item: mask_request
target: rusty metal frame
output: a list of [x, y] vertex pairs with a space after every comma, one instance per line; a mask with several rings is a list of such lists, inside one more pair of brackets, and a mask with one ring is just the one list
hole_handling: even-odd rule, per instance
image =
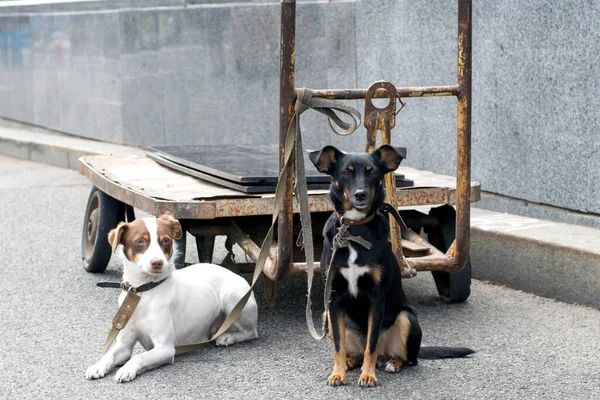
[[[463, 268], [468, 259], [470, 242], [471, 149], [471, 54], [472, 32], [472, 0], [458, 0], [458, 31], [457, 84], [448, 86], [414, 87], [406, 87], [396, 88], [398, 97], [422, 97], [453, 96], [457, 97], [457, 170], [456, 211], [456, 239], [445, 255], [433, 250], [431, 256], [406, 258], [410, 266], [417, 270], [444, 270], [450, 272], [456, 272]], [[279, 127], [280, 169], [283, 164], [283, 149], [287, 128], [293, 114], [295, 95], [295, 32], [296, 0], [281, 0], [280, 70], [280, 106]], [[275, 270], [269, 271], [272, 279], [276, 280], [288, 274], [292, 275], [301, 274], [305, 267], [302, 263], [292, 263], [293, 235], [293, 222], [292, 165], [288, 173], [288, 186], [278, 224], [278, 245]], [[364, 99], [367, 94], [367, 89], [343, 89], [341, 90], [315, 90], [313, 96], [337, 100]], [[383, 93], [379, 96], [376, 92], [372, 97], [385, 97]]]
[[[396, 242], [397, 257], [405, 257], [410, 267], [419, 271], [442, 271], [454, 272], [463, 268], [469, 256], [470, 202], [479, 200], [480, 190], [478, 183], [471, 187], [471, 23], [471, 0], [458, 0], [458, 84], [448, 86], [404, 87], [381, 90], [368, 93], [368, 89], [336, 89], [314, 90], [312, 96], [336, 100], [346, 100], [389, 97], [394, 99], [390, 113], [365, 122], [371, 136], [369, 145], [374, 146], [374, 133], [379, 130], [389, 143], [390, 129], [394, 126], [395, 98], [453, 96], [457, 97], [457, 166], [456, 189], [443, 185], [439, 187], [420, 187], [415, 190], [392, 190], [388, 200], [399, 206], [408, 206], [442, 204], [456, 204], [456, 239], [445, 255], [412, 231], [402, 231]], [[237, 243], [253, 261], [257, 262], [260, 246], [235, 223], [243, 221], [237, 217], [265, 216], [270, 214], [274, 201], [273, 197], [204, 199], [192, 197], [184, 201], [152, 196], [122, 184], [102, 168], [96, 169], [97, 164], [85, 157], [79, 160], [80, 171], [99, 189], [126, 204], [156, 215], [168, 213], [182, 220], [187, 230], [196, 237], [200, 258], [205, 261], [211, 259], [215, 235], [226, 234], [230, 243]], [[293, 220], [294, 213], [299, 211], [293, 200], [293, 161], [287, 172], [287, 187], [278, 221], [277, 240], [271, 249], [264, 270], [265, 297], [273, 302], [277, 295], [277, 281], [287, 276], [306, 275], [306, 262], [293, 262], [294, 241]], [[279, 143], [279, 165], [283, 168], [284, 143], [288, 126], [293, 116], [295, 99], [295, 34], [296, 0], [281, 0]], [[309, 196], [310, 211], [330, 211], [332, 207], [327, 195], [322, 193]], [[234, 268], [247, 271], [247, 263]], [[320, 263], [315, 263], [315, 272], [321, 271]], [[365, 113], [365, 118], [371, 118], [369, 113]], [[428, 254], [420, 258], [414, 255]], [[112, 160], [117, 164], [123, 160]]]

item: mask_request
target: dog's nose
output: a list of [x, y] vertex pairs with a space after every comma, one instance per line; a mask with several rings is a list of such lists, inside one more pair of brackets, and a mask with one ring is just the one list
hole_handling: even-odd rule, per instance
[[160, 259], [154, 259], [152, 260], [151, 261], [151, 267], [156, 270], [158, 270], [162, 268], [163, 266], [163, 261]]
[[368, 193], [364, 190], [358, 190], [354, 192], [354, 196], [357, 201], [362, 201], [366, 200], [367, 194]]

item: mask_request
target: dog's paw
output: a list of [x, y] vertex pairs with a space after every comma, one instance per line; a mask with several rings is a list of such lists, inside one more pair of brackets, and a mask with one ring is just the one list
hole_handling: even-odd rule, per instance
[[395, 373], [400, 371], [403, 365], [403, 361], [400, 359], [390, 359], [385, 365], [385, 371], [391, 373]]
[[115, 380], [120, 383], [128, 382], [131, 381], [135, 379], [137, 375], [137, 370], [126, 364], [118, 370], [115, 376]]
[[345, 385], [347, 382], [347, 376], [345, 372], [333, 372], [328, 378], [328, 382], [327, 382], [329, 386], [336, 386]]
[[364, 387], [373, 387], [377, 386], [378, 382], [376, 375], [374, 373], [370, 373], [366, 372], [363, 371], [360, 376], [358, 382], [359, 386]]
[[89, 367], [86, 371], [85, 376], [88, 380], [99, 379], [104, 377], [110, 370], [109, 366], [105, 363], [101, 362], [99, 362]]
[[235, 343], [235, 339], [234, 339], [233, 335], [231, 335], [226, 333], [219, 336], [216, 340], [216, 345], [219, 346], [229, 346]]

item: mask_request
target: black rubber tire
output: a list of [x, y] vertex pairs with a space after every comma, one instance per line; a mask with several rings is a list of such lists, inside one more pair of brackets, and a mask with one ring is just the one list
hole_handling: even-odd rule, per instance
[[[447, 303], [457, 303], [466, 301], [470, 294], [471, 279], [472, 273], [470, 259], [468, 259], [466, 265], [461, 271], [454, 273], [450, 273], [443, 271], [433, 271], [432, 274], [439, 294], [443, 301]], [[441, 251], [446, 252], [453, 242], [455, 237], [456, 217], [456, 210], [451, 206], [445, 205], [431, 210], [429, 215], [438, 219], [438, 225], [425, 230], [428, 236], [428, 241]]]
[[112, 250], [108, 240], [108, 234], [110, 230], [116, 227], [119, 221], [123, 219], [125, 211], [124, 204], [101, 191], [93, 186], [89, 196], [84, 217], [82, 234], [81, 247], [82, 262], [83, 266], [86, 271], [95, 273], [104, 272], [110, 260]]

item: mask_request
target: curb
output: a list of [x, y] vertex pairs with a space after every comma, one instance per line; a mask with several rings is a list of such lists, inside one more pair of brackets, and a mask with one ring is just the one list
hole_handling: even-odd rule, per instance
[[78, 169], [78, 158], [89, 154], [136, 154], [144, 156], [146, 152], [139, 148], [108, 143], [61, 134], [44, 132], [39, 130], [14, 129], [0, 126], [0, 154], [5, 156], [38, 162], [60, 167], [76, 170]]
[[474, 278], [505, 284], [514, 288], [571, 303], [578, 303], [600, 308], [600, 229], [543, 220], [472, 208], [471, 233], [471, 257]]

